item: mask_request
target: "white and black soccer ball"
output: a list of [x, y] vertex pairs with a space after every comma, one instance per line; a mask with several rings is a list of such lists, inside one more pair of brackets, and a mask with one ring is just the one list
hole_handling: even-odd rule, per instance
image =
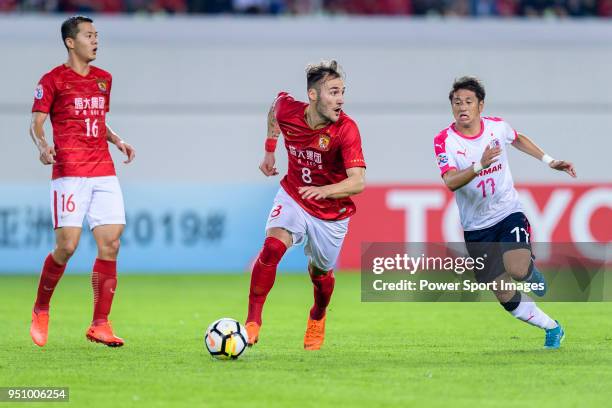
[[206, 331], [204, 340], [206, 348], [212, 356], [218, 359], [236, 359], [243, 354], [247, 347], [248, 341], [248, 336], [245, 327], [236, 320], [229, 318], [222, 318], [212, 323]]

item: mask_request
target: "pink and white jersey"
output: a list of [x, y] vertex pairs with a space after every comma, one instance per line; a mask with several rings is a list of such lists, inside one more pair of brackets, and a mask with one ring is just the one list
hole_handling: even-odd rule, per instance
[[454, 123], [439, 133], [434, 139], [434, 149], [438, 166], [442, 176], [451, 169], [460, 170], [468, 168], [480, 160], [487, 145], [501, 147], [501, 154], [496, 161], [488, 168], [483, 170], [469, 183], [455, 191], [455, 198], [459, 209], [462, 226], [465, 231], [480, 230], [494, 225], [512, 213], [523, 211], [517, 192], [514, 186], [507, 155], [507, 146], [516, 140], [518, 134], [504, 119], [493, 117], [482, 117], [481, 122], [481, 130], [479, 134], [474, 136], [467, 136], [458, 131]]

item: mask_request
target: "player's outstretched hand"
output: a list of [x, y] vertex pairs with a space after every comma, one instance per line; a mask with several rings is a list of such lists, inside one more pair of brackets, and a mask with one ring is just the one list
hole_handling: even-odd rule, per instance
[[498, 160], [499, 156], [501, 153], [501, 148], [499, 147], [491, 148], [488, 144], [485, 149], [481, 158], [481, 164], [483, 168], [487, 168], [492, 164]]
[[135, 150], [131, 145], [125, 142], [121, 141], [117, 143], [117, 148], [123, 153], [127, 156], [127, 160], [124, 161], [125, 165], [133, 161], [136, 155]]
[[563, 171], [570, 175], [571, 177], [575, 178], [577, 177], [576, 172], [574, 166], [571, 162], [569, 162], [562, 160], [554, 160], [548, 165], [552, 168], [559, 171]]
[[261, 163], [259, 167], [259, 168], [264, 175], [268, 177], [273, 176], [278, 174], [278, 172], [275, 166], [275, 158], [274, 153], [268, 152], [266, 152], [264, 158]]
[[56, 154], [54, 147], [55, 146], [48, 146], [48, 145], [41, 148], [40, 149], [40, 153], [39, 160], [45, 165], [53, 164], [55, 163], [55, 159], [54, 158]]
[[325, 186], [304, 186], [299, 188], [298, 190], [303, 200], [304, 199], [310, 199], [319, 200], [327, 198], [329, 194]]

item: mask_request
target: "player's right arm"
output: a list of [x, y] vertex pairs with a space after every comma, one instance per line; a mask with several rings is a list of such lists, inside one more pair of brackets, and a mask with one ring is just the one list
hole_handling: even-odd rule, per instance
[[267, 119], [267, 136], [265, 146], [265, 154], [259, 168], [265, 176], [273, 176], [279, 174], [275, 166], [275, 148], [281, 132], [276, 116], [276, 104], [277, 98], [270, 107]]
[[29, 133], [40, 154], [39, 158], [42, 163], [47, 165], [56, 163], [54, 157], [56, 154], [54, 147], [48, 144], [45, 137], [44, 127], [44, 123], [48, 116], [48, 113], [40, 112], [33, 112], [31, 122]]
[[487, 145], [479, 163], [476, 163], [472, 166], [461, 170], [453, 169], [449, 170], [442, 175], [442, 177], [447, 187], [453, 192], [471, 182], [483, 169], [487, 168], [496, 161], [501, 152], [500, 147], [491, 148]]

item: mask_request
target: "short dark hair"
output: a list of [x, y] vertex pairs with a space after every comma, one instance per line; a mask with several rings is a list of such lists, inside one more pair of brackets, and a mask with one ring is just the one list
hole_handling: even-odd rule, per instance
[[330, 77], [331, 79], [338, 78], [344, 78], [344, 73], [341, 67], [336, 60], [324, 60], [316, 64], [311, 64], [307, 65], [306, 69], [307, 83], [307, 90], [313, 88], [317, 89], [318, 83], [323, 79]]
[[452, 86], [452, 88], [449, 94], [449, 99], [452, 103], [453, 97], [455, 92], [461, 89], [469, 90], [474, 92], [479, 101], [484, 101], [485, 97], [485, 89], [483, 85], [479, 79], [473, 76], [464, 76], [455, 80]]
[[77, 16], [72, 16], [68, 18], [62, 23], [61, 28], [62, 40], [67, 49], [65, 41], [68, 37], [69, 38], [75, 39], [79, 31], [78, 24], [86, 22], [93, 23], [93, 19], [86, 16], [80, 15], [75, 15]]

